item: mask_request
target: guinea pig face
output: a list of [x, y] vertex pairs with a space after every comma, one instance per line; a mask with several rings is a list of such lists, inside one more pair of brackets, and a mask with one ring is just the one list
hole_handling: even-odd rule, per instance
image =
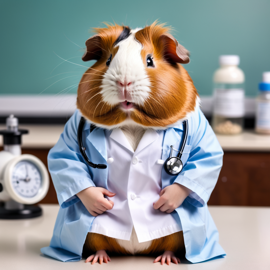
[[110, 128], [127, 124], [134, 124], [156, 128], [165, 128], [184, 118], [196, 108], [197, 92], [189, 75], [180, 63], [189, 63], [189, 52], [182, 46], [168, 33], [168, 29], [154, 23], [150, 26], [140, 29], [131, 30], [127, 27], [117, 25], [96, 29], [97, 34], [86, 42], [87, 50], [83, 57], [83, 61], [98, 60], [95, 64], [84, 73], [78, 88], [77, 106], [85, 117], [98, 126]]

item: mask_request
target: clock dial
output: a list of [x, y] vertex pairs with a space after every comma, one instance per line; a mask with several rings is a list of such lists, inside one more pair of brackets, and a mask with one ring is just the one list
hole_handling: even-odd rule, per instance
[[21, 196], [30, 198], [36, 196], [36, 195], [39, 191], [41, 187], [41, 174], [39, 170], [35, 164], [29, 161], [21, 161], [17, 163], [13, 169], [12, 174], [12, 185], [16, 193], [17, 192]]

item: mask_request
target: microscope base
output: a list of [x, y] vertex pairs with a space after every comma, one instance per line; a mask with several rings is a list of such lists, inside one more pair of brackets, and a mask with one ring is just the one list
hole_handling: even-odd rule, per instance
[[39, 206], [31, 205], [23, 205], [25, 206], [21, 209], [16, 209], [10, 210], [6, 209], [4, 205], [0, 205], [0, 219], [25, 219], [38, 217], [42, 215], [42, 210]]

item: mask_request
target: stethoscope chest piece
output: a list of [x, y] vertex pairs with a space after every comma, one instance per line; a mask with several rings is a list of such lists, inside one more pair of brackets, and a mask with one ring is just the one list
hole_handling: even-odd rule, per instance
[[172, 155], [174, 149], [172, 144], [170, 147], [170, 154], [166, 161], [165, 160], [164, 167], [166, 172], [171, 175], [175, 175], [179, 174], [182, 170], [183, 168], [183, 164], [181, 160], [181, 159], [184, 149], [187, 140], [188, 132], [188, 120], [186, 120], [183, 122], [184, 132], [184, 138], [180, 149], [178, 155], [173, 157]]
[[167, 173], [171, 175], [175, 175], [179, 174], [182, 170], [183, 166], [183, 164], [180, 158], [178, 157], [169, 157], [165, 162], [164, 166]]

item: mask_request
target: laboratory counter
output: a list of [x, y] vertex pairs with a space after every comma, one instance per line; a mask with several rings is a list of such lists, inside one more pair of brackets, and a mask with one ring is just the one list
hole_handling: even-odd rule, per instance
[[[224, 151], [257, 151], [270, 152], [270, 135], [263, 135], [257, 134], [252, 130], [248, 130], [238, 135], [217, 135], [220, 144]], [[30, 134], [23, 136], [23, 148], [49, 148], [53, 147], [58, 140], [60, 135], [63, 131], [65, 125], [20, 125], [20, 129], [28, 129]], [[0, 129], [6, 129], [5, 125], [0, 125]], [[2, 136], [0, 136], [0, 145], [2, 145]]]
[[[224, 151], [223, 166], [216, 186], [209, 200], [209, 205], [248, 206], [270, 206], [270, 175], [269, 171], [270, 165], [270, 135], [258, 135], [253, 131], [246, 131], [238, 135], [216, 135]], [[20, 129], [29, 129], [29, 134], [23, 136], [22, 153], [36, 155], [47, 167], [47, 156], [50, 148], [54, 146], [63, 130], [64, 125], [52, 125], [48, 126], [44, 125], [20, 125]], [[51, 180], [50, 188], [48, 193], [41, 203], [57, 203], [57, 197]], [[2, 136], [0, 136], [0, 152], [2, 143]], [[0, 129], [5, 129], [5, 126], [0, 125]]]
[[181, 264], [161, 265], [158, 263], [153, 263], [154, 257], [132, 256], [122, 257], [115, 257], [111, 256], [111, 261], [107, 264], [94, 264], [86, 263], [82, 260], [78, 262], [62, 262], [43, 256], [40, 251], [41, 247], [48, 246], [51, 238], [55, 221], [59, 207], [58, 205], [41, 205], [43, 209], [43, 216], [38, 218], [23, 220], [0, 220], [0, 251], [1, 269], [15, 270], [24, 269], [30, 270], [57, 269], [59, 270], [64, 269], [109, 269], [126, 270], [139, 269], [143, 270], [160, 269], [184, 269], [194, 270], [198, 269], [217, 270], [237, 270], [242, 269], [249, 270], [263, 270], [270, 269], [270, 208], [248, 207], [208, 207], [219, 231], [221, 245], [227, 253], [227, 257], [196, 264], [192, 264], [183, 260]]

